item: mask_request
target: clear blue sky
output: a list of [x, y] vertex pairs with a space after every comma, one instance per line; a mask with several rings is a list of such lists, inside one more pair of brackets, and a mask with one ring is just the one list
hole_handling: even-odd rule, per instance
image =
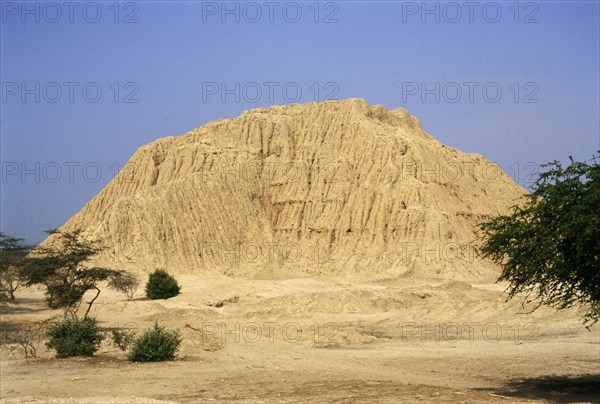
[[[479, 2], [471, 9], [463, 3], [374, 1], [306, 2], [235, 2], [163, 1], [101, 2], [48, 3], [0, 1], [1, 40], [0, 71], [2, 86], [0, 155], [2, 166], [0, 230], [36, 243], [44, 238], [43, 230], [60, 226], [102, 189], [139, 146], [165, 136], [178, 135], [217, 118], [235, 117], [245, 109], [290, 103], [296, 99], [295, 90], [302, 90], [298, 102], [356, 97], [391, 108], [403, 107], [419, 117], [426, 130], [445, 144], [484, 155], [497, 163], [521, 185], [537, 165], [556, 159], [588, 159], [600, 148], [599, 53], [599, 1], [539, 2]], [[235, 91], [221, 99], [220, 83]]]

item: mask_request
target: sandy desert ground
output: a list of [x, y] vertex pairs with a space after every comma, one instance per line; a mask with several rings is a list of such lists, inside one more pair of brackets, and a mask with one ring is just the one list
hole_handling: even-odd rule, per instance
[[[146, 301], [141, 287], [132, 301], [105, 288], [91, 311], [104, 327], [125, 326], [142, 330], [157, 321], [164, 326], [180, 328], [184, 340], [176, 362], [136, 364], [124, 361], [125, 354], [105, 341], [93, 358], [58, 359], [39, 342], [37, 358], [26, 361], [18, 345], [1, 345], [1, 402], [153, 403], [178, 402], [295, 403], [398, 402], [600, 402], [600, 327], [596, 324], [590, 332], [582, 326], [579, 310], [557, 311], [543, 307], [531, 314], [519, 314], [519, 302], [505, 302], [502, 285], [394, 278], [376, 282], [329, 278], [304, 278], [281, 280], [245, 280], [216, 275], [177, 275], [183, 287], [181, 295], [168, 300]], [[41, 289], [18, 290], [18, 305], [3, 309], [2, 323], [37, 321], [60, 313], [46, 308]]]

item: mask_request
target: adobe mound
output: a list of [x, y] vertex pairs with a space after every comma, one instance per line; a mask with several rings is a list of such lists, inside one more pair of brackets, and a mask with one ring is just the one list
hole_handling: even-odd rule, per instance
[[476, 225], [483, 220], [508, 211], [526, 191], [511, 180], [498, 166], [479, 155], [468, 154], [442, 144], [425, 132], [417, 119], [403, 109], [387, 110], [379, 105], [371, 106], [360, 99], [282, 106], [247, 111], [237, 118], [212, 122], [181, 136], [160, 139], [140, 148], [116, 178], [60, 229], [67, 231], [82, 229], [87, 237], [102, 239], [109, 248], [98, 260], [105, 266], [148, 271], [161, 266], [172, 272], [216, 271], [225, 275], [266, 279], [320, 274], [334, 276], [396, 277], [409, 275], [467, 280], [496, 278], [499, 269], [478, 258], [476, 252], [479, 236]]

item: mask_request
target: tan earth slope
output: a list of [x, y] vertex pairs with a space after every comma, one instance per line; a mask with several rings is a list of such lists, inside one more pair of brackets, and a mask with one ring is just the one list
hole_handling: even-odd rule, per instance
[[231, 276], [266, 279], [311, 275], [364, 276], [371, 279], [402, 276], [435, 277], [469, 280], [495, 279], [498, 269], [477, 257], [478, 223], [492, 216], [506, 212], [525, 192], [495, 164], [478, 155], [465, 153], [442, 144], [423, 130], [418, 119], [403, 109], [388, 110], [380, 105], [371, 106], [361, 98], [250, 110], [233, 119], [214, 121], [181, 136], [160, 139], [140, 148], [117, 176], [94, 198], [61, 228], [66, 231], [81, 229], [89, 237], [103, 240], [109, 248], [100, 259], [102, 264], [132, 270], [148, 271], [161, 266], [172, 272], [197, 272], [214, 271]]

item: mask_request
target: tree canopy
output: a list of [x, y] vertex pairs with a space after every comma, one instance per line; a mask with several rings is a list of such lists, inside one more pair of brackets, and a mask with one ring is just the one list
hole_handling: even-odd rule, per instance
[[27, 255], [31, 250], [31, 246], [23, 244], [23, 239], [11, 237], [5, 234], [0, 232], [0, 303], [10, 300], [14, 300], [14, 292], [20, 285], [22, 281], [21, 272]]
[[98, 286], [99, 282], [124, 275], [124, 271], [97, 267], [88, 267], [89, 259], [101, 252], [104, 248], [99, 241], [90, 241], [83, 238], [79, 230], [71, 233], [52, 230], [48, 232], [57, 236], [46, 245], [36, 248], [28, 258], [25, 269], [26, 282], [28, 286], [36, 284], [44, 285], [46, 289], [45, 293], [49, 307], [63, 309], [65, 318], [69, 315], [75, 318], [85, 293], [92, 289], [97, 293], [89, 303], [85, 315], [89, 313], [92, 305], [100, 293]]
[[533, 310], [544, 304], [562, 309], [578, 304], [587, 307], [583, 322], [590, 326], [600, 319], [600, 169], [597, 156], [593, 156], [591, 163], [575, 161], [571, 158], [569, 165], [565, 167], [557, 160], [542, 166], [545, 170], [539, 176], [525, 202], [512, 208], [511, 214], [499, 217], [480, 225], [484, 233], [484, 243], [481, 251], [483, 255], [504, 267], [498, 281], [508, 281], [508, 299], [524, 293], [524, 303], [536, 303]]

